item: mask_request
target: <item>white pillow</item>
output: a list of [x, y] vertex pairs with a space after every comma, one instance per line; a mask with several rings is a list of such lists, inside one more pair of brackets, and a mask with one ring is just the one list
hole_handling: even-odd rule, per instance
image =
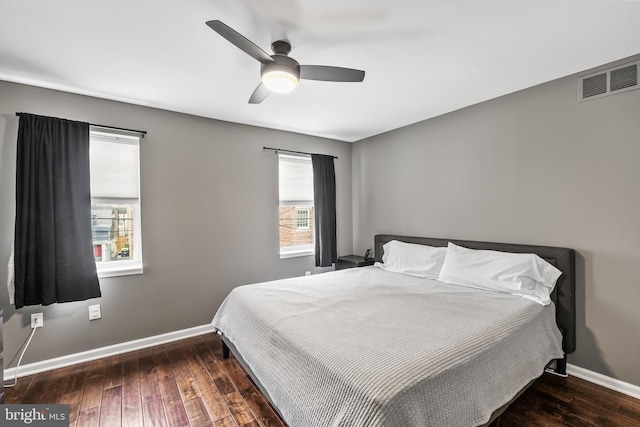
[[522, 254], [485, 250], [474, 250], [459, 246], [449, 242], [445, 259], [438, 280], [443, 282], [508, 293], [530, 299], [542, 305], [547, 305], [551, 302], [550, 297], [557, 280], [562, 273], [556, 268], [535, 254]]
[[426, 278], [437, 279], [439, 275], [447, 251], [447, 247], [437, 247], [415, 244], [392, 240], [383, 245], [384, 252], [382, 258], [383, 263], [376, 263], [375, 265], [385, 270]]

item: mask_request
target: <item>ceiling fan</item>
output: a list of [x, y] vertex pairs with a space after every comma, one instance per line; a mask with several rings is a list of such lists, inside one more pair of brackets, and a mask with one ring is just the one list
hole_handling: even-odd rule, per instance
[[347, 68], [329, 66], [309, 65], [301, 65], [288, 55], [291, 50], [290, 42], [283, 40], [278, 40], [272, 43], [271, 47], [274, 53], [270, 55], [236, 31], [219, 20], [212, 20], [205, 23], [212, 29], [237, 47], [257, 60], [261, 63], [261, 75], [262, 81], [254, 91], [249, 100], [249, 104], [258, 104], [265, 100], [272, 92], [279, 93], [286, 93], [292, 91], [301, 79], [340, 82], [362, 82], [365, 75], [364, 71]]

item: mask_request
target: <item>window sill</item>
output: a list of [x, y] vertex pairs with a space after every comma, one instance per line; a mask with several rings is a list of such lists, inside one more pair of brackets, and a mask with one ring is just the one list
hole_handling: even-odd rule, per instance
[[315, 250], [311, 250], [307, 249], [305, 250], [293, 251], [281, 252], [280, 255], [280, 259], [294, 258], [296, 257], [311, 256], [315, 255]]
[[141, 274], [143, 273], [143, 268], [142, 264], [134, 263], [134, 264], [115, 266], [111, 267], [103, 266], [98, 266], [97, 272], [98, 274], [98, 278], [105, 278], [123, 276]]

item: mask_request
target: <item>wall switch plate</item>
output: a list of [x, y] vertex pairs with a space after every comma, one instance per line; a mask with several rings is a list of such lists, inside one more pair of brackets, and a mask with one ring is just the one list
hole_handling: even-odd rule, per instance
[[99, 304], [96, 305], [88, 306], [89, 310], [89, 320], [93, 320], [100, 319], [101, 317], [101, 308]]
[[43, 313], [33, 313], [35, 314], [31, 314], [31, 329], [36, 328], [43, 327]]

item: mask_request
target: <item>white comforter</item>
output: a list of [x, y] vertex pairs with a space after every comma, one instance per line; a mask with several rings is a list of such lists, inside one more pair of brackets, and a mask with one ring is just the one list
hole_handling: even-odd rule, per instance
[[231, 292], [213, 319], [212, 325], [231, 342], [251, 369], [287, 422], [291, 427], [332, 426], [472, 426], [486, 423], [493, 411], [507, 402], [530, 381], [540, 375], [549, 360], [562, 357], [561, 336], [555, 322], [554, 304], [545, 307], [520, 297], [475, 289], [384, 271], [375, 267], [365, 267], [238, 287]]

